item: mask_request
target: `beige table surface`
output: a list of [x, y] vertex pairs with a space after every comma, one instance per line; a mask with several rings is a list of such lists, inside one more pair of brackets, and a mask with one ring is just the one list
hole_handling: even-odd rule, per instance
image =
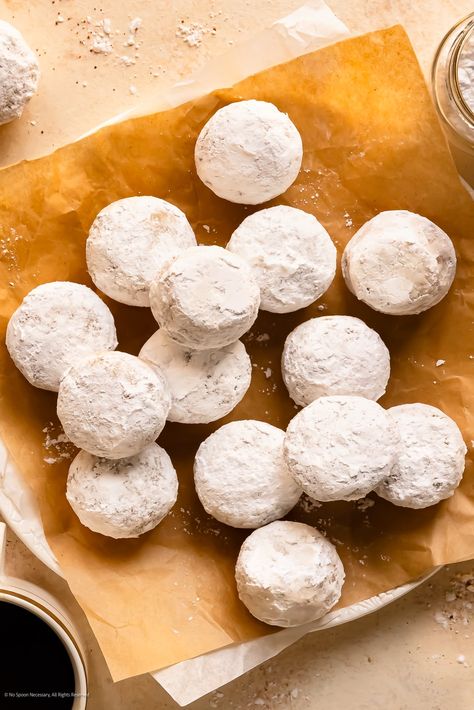
[[[41, 89], [19, 122], [0, 129], [0, 165], [41, 155], [74, 139], [111, 116], [157, 95], [163, 86], [184, 77], [247, 36], [302, 4], [300, 0], [63, 0], [0, 0], [0, 18], [16, 24], [39, 54], [42, 70]], [[474, 706], [474, 637], [470, 623], [474, 608], [474, 562], [448, 567], [412, 594], [382, 611], [343, 627], [310, 635], [266, 664], [188, 707], [197, 710], [208, 708], [233, 709], [390, 710], [471, 710]], [[89, 710], [162, 710], [178, 707], [148, 675], [113, 684], [99, 650], [66, 584], [35, 559], [13, 534], [8, 535], [7, 566], [9, 573], [35, 582], [63, 600], [85, 636], [90, 666], [90, 689]], [[356, 33], [401, 22], [408, 31], [426, 74], [439, 39], [456, 20], [474, 9], [472, 0], [327, 0], [334, 11]], [[95, 24], [106, 18], [112, 20], [111, 53], [107, 55], [89, 51]], [[135, 45], [127, 45], [129, 22], [139, 16], [143, 23], [134, 36]]]

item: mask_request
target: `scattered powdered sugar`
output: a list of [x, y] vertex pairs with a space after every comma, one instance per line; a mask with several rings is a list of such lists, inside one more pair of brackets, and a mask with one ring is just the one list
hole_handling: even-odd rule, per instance
[[142, 20], [140, 17], [136, 17], [131, 20], [131, 21], [128, 28], [130, 33], [136, 33], [138, 30], [142, 25]]
[[[174, 509], [168, 514], [172, 518], [177, 519], [177, 524], [173, 526], [173, 530], [183, 532], [188, 535], [210, 535], [219, 538], [220, 544], [230, 544], [230, 539], [226, 533], [227, 527], [222, 527], [213, 517], [205, 515], [201, 516], [194, 516], [190, 510], [180, 507], [179, 510]], [[196, 596], [195, 603], [199, 602], [200, 598]]]
[[298, 509], [305, 513], [311, 513], [318, 509], [322, 506], [322, 503], [313, 499], [305, 493], [303, 493], [297, 505], [297, 509]]
[[90, 45], [90, 49], [93, 53], [102, 54], [111, 54], [113, 51], [113, 46], [111, 41], [108, 37], [93, 31], [92, 36], [92, 40]]
[[458, 633], [456, 626], [469, 626], [473, 615], [474, 603], [474, 573], [465, 573], [461, 572], [453, 576], [449, 583], [449, 587], [444, 596], [444, 602], [441, 607], [434, 612], [433, 616], [434, 620], [440, 627], [446, 631], [454, 631]]
[[353, 221], [348, 212], [346, 210], [344, 213], [345, 223], [346, 227], [350, 228], [351, 227], [353, 226]]
[[125, 43], [123, 44], [126, 46], [136, 46], [137, 44], [135, 35], [142, 24], [142, 21], [140, 17], [135, 17], [130, 23], [128, 28], [129, 34]]
[[216, 27], [208, 27], [200, 23], [194, 22], [187, 24], [183, 21], [181, 21], [176, 30], [176, 37], [182, 39], [184, 43], [191, 47], [199, 47], [202, 43], [203, 39], [205, 35], [216, 35]]
[[215, 691], [209, 702], [210, 707], [213, 708], [217, 708], [218, 706], [218, 701], [224, 697], [223, 693], [219, 691]]
[[102, 25], [103, 31], [105, 34], [110, 35], [112, 31], [112, 23], [110, 19], [111, 18], [104, 18], [102, 21]]
[[76, 450], [74, 446], [70, 441], [59, 425], [53, 422], [49, 422], [42, 430], [45, 435], [43, 445], [44, 450], [49, 454], [43, 458], [45, 463], [52, 465], [62, 460], [71, 458]]
[[[110, 18], [102, 18], [98, 19], [91, 16], [88, 16], [78, 24], [79, 44], [88, 48], [90, 52], [98, 56], [106, 56], [113, 57], [119, 63], [127, 67], [134, 65], [139, 56], [137, 51], [141, 44], [137, 37], [137, 33], [142, 26], [142, 21], [140, 17], [136, 17], [131, 20], [126, 28], [119, 28], [114, 26]], [[124, 55], [121, 47], [130, 47], [134, 56]]]
[[445, 364], [446, 361], [443, 359], [438, 359], [435, 364], [436, 367], [439, 367]]
[[375, 505], [375, 501], [373, 499], [369, 498], [366, 497], [361, 499], [356, 502], [356, 507], [362, 512], [364, 512]]
[[436, 611], [433, 616], [436, 623], [440, 625], [443, 629], [448, 630], [449, 628], [449, 616], [443, 612], [441, 611]]
[[6, 235], [0, 237], [0, 262], [5, 264], [9, 272], [18, 269], [18, 260], [17, 251], [18, 243], [22, 238], [16, 231], [14, 228], [10, 228]]

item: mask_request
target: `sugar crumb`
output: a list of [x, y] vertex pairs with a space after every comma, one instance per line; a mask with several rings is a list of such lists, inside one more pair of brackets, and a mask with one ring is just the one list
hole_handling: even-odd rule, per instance
[[92, 41], [90, 47], [91, 52], [98, 54], [111, 54], [113, 50], [112, 41], [107, 37], [97, 33], [92, 33]]
[[363, 512], [364, 512], [369, 508], [373, 507], [375, 505], [375, 501], [373, 499], [369, 498], [366, 498], [368, 497], [357, 500], [356, 505], [358, 509], [359, 510]]
[[191, 47], [196, 48], [201, 46], [203, 39], [206, 34], [212, 35], [216, 34], [216, 27], [207, 27], [200, 23], [194, 22], [187, 24], [182, 20], [177, 27], [176, 32], [176, 37], [182, 39], [184, 43]]
[[130, 33], [136, 33], [138, 30], [142, 25], [142, 20], [141, 18], [137, 16], [137, 17], [133, 18], [130, 23], [128, 28]]

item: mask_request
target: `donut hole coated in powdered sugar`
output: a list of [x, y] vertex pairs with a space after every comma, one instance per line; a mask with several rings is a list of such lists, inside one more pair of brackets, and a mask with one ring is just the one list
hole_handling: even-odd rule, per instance
[[158, 369], [131, 355], [121, 352], [100, 353], [85, 359], [78, 365], [70, 369], [61, 381], [58, 396], [57, 411], [59, 419], [67, 436], [77, 447], [103, 458], [116, 459], [132, 456], [156, 439], [163, 429], [171, 404], [171, 397], [166, 380]]
[[113, 350], [118, 346], [114, 319], [107, 305], [90, 289], [84, 285], [71, 282], [56, 281], [40, 285], [29, 292], [9, 320], [6, 333], [6, 345], [13, 362], [31, 384], [42, 389], [58, 391], [61, 379], [70, 367], [98, 351]]
[[86, 244], [86, 253], [88, 269], [92, 279], [97, 287], [111, 298], [127, 305], [149, 307], [149, 292], [152, 281], [167, 262], [185, 249], [196, 245], [195, 235], [184, 213], [174, 205], [159, 198], [150, 196], [136, 196], [118, 200], [104, 207], [99, 213], [91, 226]]
[[83, 525], [95, 532], [115, 538], [127, 538], [136, 537], [156, 527], [172, 508], [177, 499], [178, 483], [176, 472], [166, 451], [153, 442], [134, 456], [122, 459], [110, 460], [94, 456], [84, 451], [79, 452], [70, 466], [67, 484], [66, 496], [71, 506]]
[[390, 354], [379, 335], [361, 320], [350, 316], [323, 316], [306, 321], [295, 328], [288, 336], [285, 342], [282, 358], [282, 376], [290, 396], [298, 405], [305, 406], [321, 396], [338, 395], [355, 395], [377, 400], [385, 393], [390, 374]]
[[277, 521], [260, 528], [249, 535], [241, 547], [236, 566], [236, 582], [240, 599], [255, 617], [268, 624], [286, 627], [301, 625], [322, 617], [336, 604], [340, 597], [345, 575], [343, 565], [333, 544], [314, 528], [305, 524], [287, 521]]
[[397, 427], [384, 409], [374, 401], [355, 396], [328, 396], [319, 398], [300, 411], [289, 423], [284, 442], [284, 454], [290, 473], [305, 492], [313, 499], [323, 502], [342, 500], [356, 500], [365, 496], [390, 474], [399, 451], [400, 440]]
[[208, 350], [225, 346], [234, 342], [249, 329], [256, 319], [260, 302], [260, 291], [252, 270], [243, 259], [218, 246], [199, 246], [185, 250], [162, 270], [152, 285], [150, 291], [150, 303], [153, 314], [159, 325], [173, 341], [186, 348], [197, 350]]
[[254, 528], [264, 525], [285, 515], [295, 506], [301, 495], [301, 489], [291, 478], [283, 457], [284, 431], [264, 422], [253, 420], [242, 420], [225, 424], [203, 441], [197, 452], [194, 465], [194, 479], [197, 494], [206, 512], [227, 525], [240, 528]]
[[244, 345], [239, 341], [215, 350], [195, 351], [186, 349], [172, 341], [162, 330], [158, 330], [145, 344], [139, 353], [139, 357], [159, 367], [165, 376], [170, 388], [172, 403], [168, 417], [169, 421], [193, 424], [206, 423], [216, 420], [230, 413], [243, 397], [248, 389], [251, 379], [251, 362]]
[[233, 233], [226, 248], [246, 260], [254, 269], [261, 292], [260, 309], [276, 313], [289, 313], [308, 306], [320, 297], [328, 289], [334, 278], [336, 270], [336, 249], [328, 233], [313, 215], [290, 206], [280, 205], [259, 211], [247, 217]]
[[417, 214], [403, 210], [393, 210], [380, 213], [363, 225], [349, 242], [343, 254], [342, 263], [343, 276], [349, 289], [357, 298], [376, 310], [393, 315], [417, 314], [434, 306], [446, 296], [453, 281], [456, 269], [456, 257], [453, 245], [447, 234], [431, 221]]
[[216, 195], [231, 202], [253, 205], [263, 203], [284, 193], [296, 179], [301, 166], [303, 151], [301, 136], [289, 117], [268, 101], [247, 100], [232, 103], [218, 110], [203, 127], [198, 137], [195, 148], [195, 162], [198, 176]]
[[40, 73], [38, 59], [18, 30], [8, 23], [0, 20], [0, 126], [20, 117], [25, 106], [37, 90]]
[[457, 424], [449, 417], [436, 407], [419, 403], [392, 406], [387, 412], [396, 425], [400, 436], [400, 449], [399, 454], [390, 474], [383, 480], [375, 490], [378, 495], [398, 506], [419, 509], [433, 505], [444, 499], [451, 497], [461, 480], [465, 466], [465, 456], [467, 449]]

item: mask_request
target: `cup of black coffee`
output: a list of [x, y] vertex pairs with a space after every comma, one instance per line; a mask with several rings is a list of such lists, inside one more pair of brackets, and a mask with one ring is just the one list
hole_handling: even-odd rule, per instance
[[3, 538], [6, 527], [0, 523], [0, 626], [2, 642], [2, 661], [0, 665], [0, 710], [25, 710], [29, 708], [51, 710], [85, 710], [87, 703], [87, 683], [86, 666], [79, 636], [65, 608], [47, 592], [26, 581], [7, 576], [3, 569]]

